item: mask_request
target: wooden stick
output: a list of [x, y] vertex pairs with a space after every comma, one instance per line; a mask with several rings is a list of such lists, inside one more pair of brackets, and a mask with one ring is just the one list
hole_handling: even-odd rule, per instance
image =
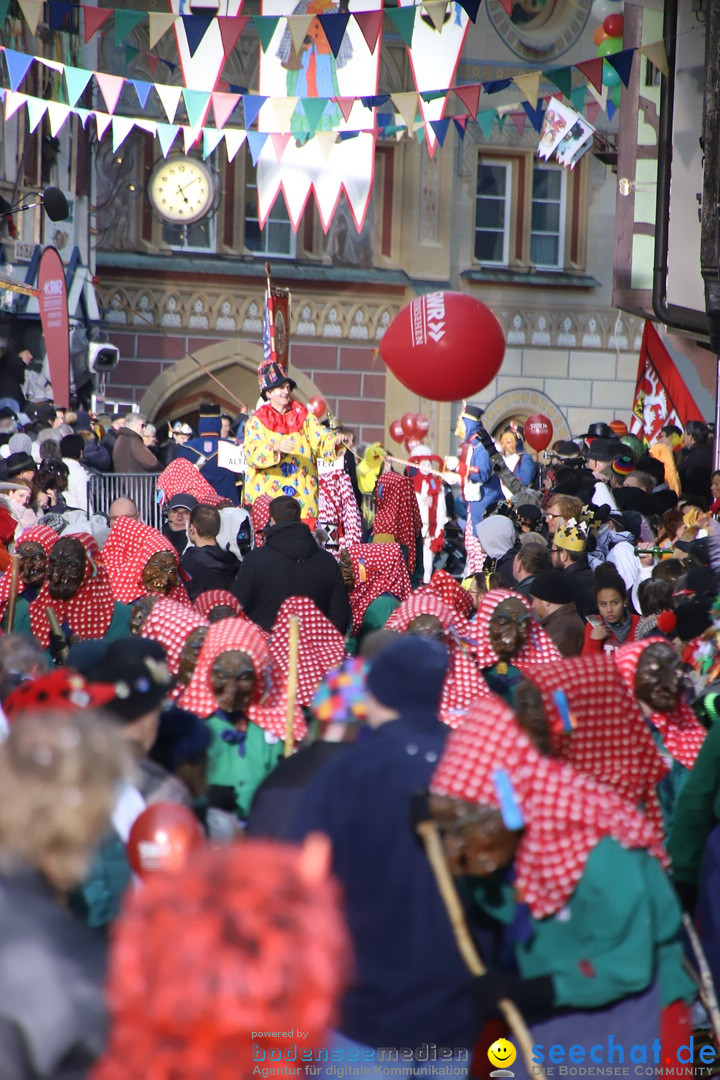
[[19, 577], [19, 566], [20, 560], [17, 554], [11, 555], [11, 568], [10, 591], [7, 611], [6, 632], [9, 633], [13, 632], [16, 603], [18, 593]]
[[[55, 610], [52, 606], [47, 606], [46, 611], [52, 637], [59, 639], [64, 639], [64, 635]], [[66, 641], [64, 646], [59, 647], [58, 654], [61, 665], [65, 663], [69, 650], [69, 646]]]
[[292, 754], [294, 746], [294, 717], [297, 693], [298, 670], [299, 630], [299, 617], [294, 615], [290, 617], [289, 634], [287, 703], [284, 756], [288, 757]]
[[691, 945], [697, 963], [700, 999], [708, 1014], [710, 1021], [716, 1048], [720, 1048], [720, 1010], [712, 974], [702, 945], [690, 916], [686, 911], [683, 915], [683, 925]]
[[[487, 970], [468, 929], [464, 911], [453, 879], [446, 862], [441, 839], [435, 821], [419, 822], [416, 828], [421, 837], [442, 898], [445, 905], [458, 948], [468, 969], [473, 975], [480, 976], [486, 974]], [[544, 1073], [532, 1058], [532, 1036], [522, 1015], [515, 1004], [506, 998], [498, 1001], [498, 1007], [519, 1045], [529, 1074], [545, 1080]]]

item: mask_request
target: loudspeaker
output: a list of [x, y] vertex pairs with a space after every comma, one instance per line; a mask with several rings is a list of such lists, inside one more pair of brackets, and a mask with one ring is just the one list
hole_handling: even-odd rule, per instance
[[120, 358], [120, 353], [118, 348], [110, 344], [104, 343], [88, 342], [88, 365], [91, 372], [95, 374], [102, 374], [112, 370], [117, 366]]
[[69, 208], [66, 196], [59, 188], [50, 186], [46, 188], [42, 197], [43, 206], [50, 220], [54, 221], [67, 220], [69, 213]]

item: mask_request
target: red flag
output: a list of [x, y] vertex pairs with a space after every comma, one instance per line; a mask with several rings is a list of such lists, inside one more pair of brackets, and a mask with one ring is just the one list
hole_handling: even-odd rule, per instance
[[669, 353], [652, 322], [646, 320], [641, 345], [632, 419], [630, 426], [631, 433], [643, 437], [650, 443], [656, 440], [662, 427], [673, 423], [683, 429], [689, 419], [702, 419], [702, 415]]
[[58, 407], [69, 408], [69, 326], [65, 270], [60, 256], [54, 247], [49, 246], [44, 249], [39, 263], [38, 282], [40, 317], [48, 360], [54, 402]]

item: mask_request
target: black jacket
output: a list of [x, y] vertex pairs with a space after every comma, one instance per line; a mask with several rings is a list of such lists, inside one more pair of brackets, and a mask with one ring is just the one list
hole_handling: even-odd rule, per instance
[[683, 496], [702, 496], [707, 500], [710, 496], [710, 485], [713, 468], [713, 446], [711, 442], [694, 444], [683, 452], [679, 472]]
[[575, 562], [567, 565], [563, 571], [566, 576], [566, 580], [572, 591], [575, 604], [578, 611], [582, 618], [586, 618], [590, 614], [597, 613], [597, 602], [596, 595], [597, 581], [593, 572], [587, 562]]
[[213, 589], [233, 590], [237, 574], [241, 564], [234, 554], [216, 545], [208, 545], [200, 547], [190, 546], [185, 549], [180, 562], [181, 572], [186, 589], [191, 600], [195, 600], [201, 593]]
[[308, 596], [341, 633], [346, 633], [350, 620], [350, 608], [346, 589], [341, 578], [339, 567], [332, 555], [318, 547], [307, 525], [301, 522], [288, 522], [272, 526], [267, 532], [265, 546], [249, 552], [242, 562], [233, 591], [241, 603], [244, 613], [266, 631], [271, 630], [282, 603], [290, 596]]
[[8, 397], [16, 401], [21, 410], [25, 408], [26, 400], [23, 390], [23, 386], [26, 373], [26, 366], [19, 354], [12, 352], [6, 352], [0, 359], [0, 398]]

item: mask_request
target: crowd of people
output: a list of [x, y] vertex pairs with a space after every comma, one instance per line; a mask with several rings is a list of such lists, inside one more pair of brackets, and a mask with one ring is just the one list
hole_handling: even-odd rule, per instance
[[[720, 1045], [713, 977], [720, 973], [716, 880], [720, 870], [720, 588], [720, 473], [714, 473], [710, 430], [699, 421], [665, 429], [650, 446], [617, 421], [596, 423], [575, 440], [555, 442], [540, 465], [526, 452], [521, 423], [490, 434], [478, 404], [462, 403], [457, 457], [445, 460], [421, 443], [401, 462], [378, 444], [354, 452], [351, 433], [311, 415], [284, 369], [274, 361], [260, 366], [258, 407], [233, 418], [203, 405], [198, 428], [174, 421], [162, 447], [140, 413], [105, 418], [15, 401], [0, 411], [0, 618], [0, 971], [0, 1076], [5, 1080], [228, 1080], [252, 1075], [488, 1076], [488, 1048], [501, 1036], [518, 1045], [514, 1076], [552, 1074], [549, 1061], [615, 1065], [611, 1046], [658, 1075]], [[89, 505], [81, 470], [155, 473], [166, 524], [155, 530], [131, 497], [118, 496], [104, 520]], [[706, 963], [699, 965], [682, 928], [696, 925]], [[432, 852], [433, 837], [455, 882], [449, 885]], [[506, 1028], [508, 999], [521, 1013]]]

